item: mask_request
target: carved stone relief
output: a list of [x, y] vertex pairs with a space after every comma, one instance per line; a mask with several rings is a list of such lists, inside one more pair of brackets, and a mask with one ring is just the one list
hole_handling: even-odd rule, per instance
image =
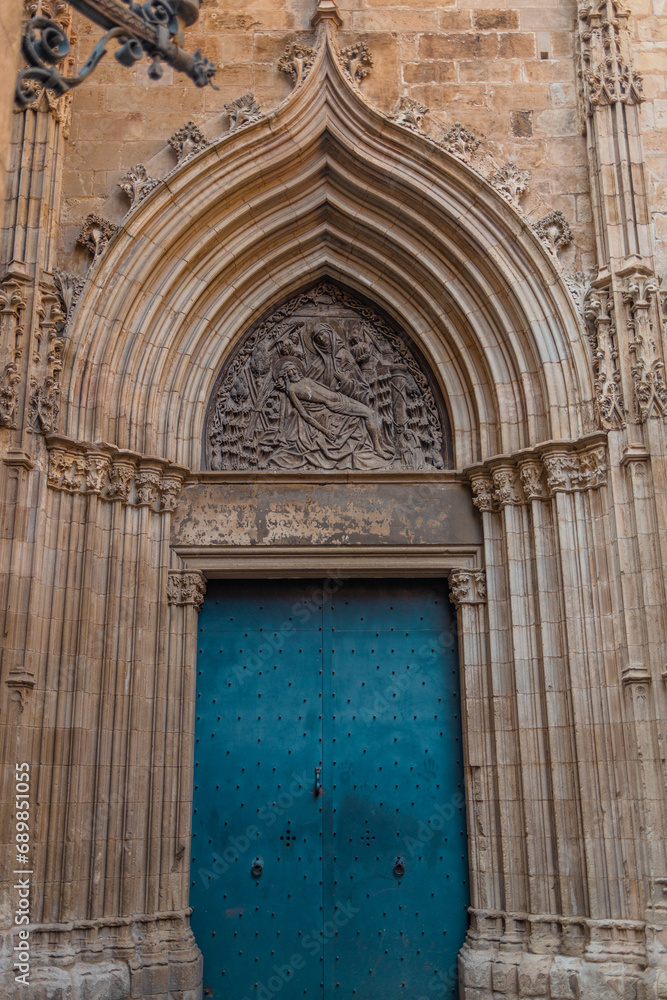
[[229, 117], [230, 131], [241, 128], [243, 126], [259, 120], [262, 116], [261, 108], [252, 91], [251, 91], [226, 104], [225, 109]]
[[491, 176], [490, 181], [499, 191], [515, 208], [519, 208], [520, 199], [528, 191], [528, 173], [520, 170], [514, 162], [510, 161]]
[[573, 236], [570, 226], [562, 212], [556, 210], [549, 213], [533, 225], [533, 229], [550, 251], [555, 255], [562, 250], [572, 243]]
[[208, 466], [215, 470], [318, 470], [352, 469], [435, 470], [449, 465], [443, 423], [431, 386], [405, 341], [373, 310], [333, 284], [323, 283], [292, 299], [253, 330], [223, 372], [207, 421]]
[[359, 83], [370, 74], [373, 64], [372, 56], [365, 42], [360, 41], [343, 49], [340, 54], [345, 69], [355, 83]]
[[579, 0], [580, 40], [580, 93], [586, 114], [590, 116], [596, 108], [620, 102], [632, 105], [643, 102], [641, 75], [632, 68], [630, 55], [628, 29], [629, 10], [618, 0]]
[[585, 316], [593, 362], [594, 381], [598, 408], [603, 422], [607, 427], [624, 426], [624, 406], [620, 372], [618, 366], [618, 350], [616, 344], [617, 335], [614, 319], [614, 305], [613, 296], [608, 289], [593, 290], [587, 297], [585, 305]]
[[141, 162], [128, 170], [118, 183], [118, 186], [129, 199], [132, 206], [139, 203], [144, 197], [161, 182], [157, 179], [148, 176], [145, 167]]
[[184, 160], [210, 145], [209, 141], [202, 133], [196, 124], [193, 121], [189, 121], [176, 131], [172, 135], [167, 141], [177, 157], [177, 163], [180, 165]]
[[460, 122], [456, 122], [443, 136], [440, 141], [442, 146], [449, 152], [466, 162], [470, 162], [481, 143], [481, 139], [476, 136], [474, 132], [463, 126]]
[[422, 127], [422, 123], [424, 116], [428, 113], [429, 108], [416, 100], [406, 96], [402, 96], [399, 101], [396, 107], [389, 116], [393, 120], [397, 123], [414, 131], [420, 132]]
[[297, 42], [292, 42], [287, 44], [285, 51], [278, 63], [278, 69], [291, 77], [296, 88], [303, 82], [315, 60], [317, 53], [316, 49], [301, 44]]
[[102, 253], [118, 228], [116, 224], [96, 213], [90, 213], [85, 219], [80, 233], [76, 239], [76, 243], [86, 249], [91, 256], [95, 259]]

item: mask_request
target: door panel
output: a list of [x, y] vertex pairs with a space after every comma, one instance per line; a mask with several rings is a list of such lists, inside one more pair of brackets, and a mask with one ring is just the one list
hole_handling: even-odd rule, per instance
[[192, 927], [205, 958], [204, 985], [215, 998], [265, 997], [298, 975], [300, 995], [321, 996], [321, 968], [315, 961], [293, 970], [291, 958], [303, 951], [302, 937], [322, 925], [321, 798], [314, 796], [315, 770], [322, 757], [322, 688], [321, 605], [296, 616], [303, 587], [281, 581], [278, 594], [247, 580], [231, 585], [212, 584], [200, 617], [191, 882]]
[[204, 954], [204, 983], [214, 998], [270, 1000], [277, 995], [374, 1000], [427, 999], [456, 995], [456, 956], [466, 932], [467, 876], [456, 636], [441, 581], [349, 581], [321, 600], [324, 591], [314, 581], [212, 582], [200, 619], [191, 890], [193, 932]]
[[334, 873], [333, 899], [348, 900], [348, 909], [358, 911], [327, 945], [335, 952], [332, 996], [351, 1000], [361, 989], [366, 1000], [421, 996], [449, 996], [456, 992], [456, 960], [467, 926], [467, 867], [458, 681], [453, 624], [441, 582], [385, 581], [372, 587], [352, 581], [343, 588], [325, 615], [325, 653], [331, 657], [331, 707], [324, 719], [331, 719], [333, 788], [333, 842], [329, 851]]

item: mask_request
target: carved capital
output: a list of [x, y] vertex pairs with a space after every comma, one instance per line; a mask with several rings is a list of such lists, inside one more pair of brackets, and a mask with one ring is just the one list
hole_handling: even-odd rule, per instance
[[182, 486], [182, 479], [176, 476], [164, 475], [160, 483], [159, 490], [162, 511], [167, 512], [172, 512], [176, 509]]
[[458, 607], [464, 604], [480, 604], [485, 603], [487, 598], [486, 585], [486, 576], [483, 570], [454, 569], [450, 574], [449, 579], [450, 596], [453, 603]]
[[579, 452], [559, 453], [548, 454], [544, 456], [544, 463], [549, 491], [552, 495], [559, 492], [571, 492], [581, 490], [595, 489], [606, 484], [607, 480], [607, 472], [606, 449], [603, 445]]
[[170, 605], [180, 606], [193, 605], [198, 612], [203, 604], [206, 589], [206, 581], [204, 575], [199, 571], [169, 571], [167, 589], [167, 600]]
[[482, 512], [489, 512], [494, 510], [495, 505], [492, 479], [487, 473], [482, 472], [471, 474], [471, 485], [473, 497], [473, 504]]
[[142, 470], [136, 475], [135, 482], [135, 501], [138, 506], [152, 506], [160, 499], [160, 494], [161, 478], [159, 472], [152, 470]]
[[517, 478], [515, 470], [510, 466], [505, 466], [493, 469], [492, 473], [493, 493], [493, 498], [499, 507], [503, 507], [509, 505], [518, 505], [523, 501], [520, 493], [515, 486]]
[[542, 500], [545, 496], [545, 489], [543, 483], [543, 467], [541, 462], [535, 459], [522, 462], [519, 467], [519, 472], [524, 494], [527, 500]]

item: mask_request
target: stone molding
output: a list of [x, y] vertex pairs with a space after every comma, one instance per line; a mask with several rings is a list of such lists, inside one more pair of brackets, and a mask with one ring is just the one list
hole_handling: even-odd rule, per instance
[[596, 489], [607, 484], [607, 452], [604, 435], [597, 434], [590, 443], [580, 442], [551, 443], [513, 457], [494, 459], [466, 470], [471, 483], [474, 504], [480, 511], [492, 512], [507, 507], [550, 498], [561, 491], [566, 493]]
[[206, 578], [202, 572], [189, 570], [170, 570], [168, 575], [167, 594], [168, 604], [174, 606], [182, 606], [193, 605], [198, 612], [203, 604], [206, 591]]
[[487, 599], [486, 582], [486, 573], [482, 570], [454, 569], [449, 576], [449, 583], [450, 597], [453, 603], [458, 607], [464, 604], [485, 604]]
[[48, 459], [48, 486], [53, 489], [75, 494], [95, 494], [104, 500], [138, 507], [147, 506], [157, 513], [169, 513], [175, 510], [183, 483], [189, 472], [186, 468], [172, 465], [162, 459], [146, 457], [117, 449], [110, 445], [80, 444], [57, 435], [47, 435]]

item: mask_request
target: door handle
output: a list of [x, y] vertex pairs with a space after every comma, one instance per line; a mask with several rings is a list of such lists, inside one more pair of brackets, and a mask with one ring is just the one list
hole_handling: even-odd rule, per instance
[[264, 866], [262, 857], [256, 857], [253, 861], [251, 867], [251, 873], [254, 878], [258, 878], [262, 875]]
[[401, 878], [405, 873], [405, 860], [402, 856], [398, 855], [395, 860], [393, 868], [393, 873], [397, 878]]
[[321, 777], [321, 773], [322, 769], [321, 766], [315, 766], [315, 777], [314, 794], [316, 797], [322, 795], [323, 791]]

